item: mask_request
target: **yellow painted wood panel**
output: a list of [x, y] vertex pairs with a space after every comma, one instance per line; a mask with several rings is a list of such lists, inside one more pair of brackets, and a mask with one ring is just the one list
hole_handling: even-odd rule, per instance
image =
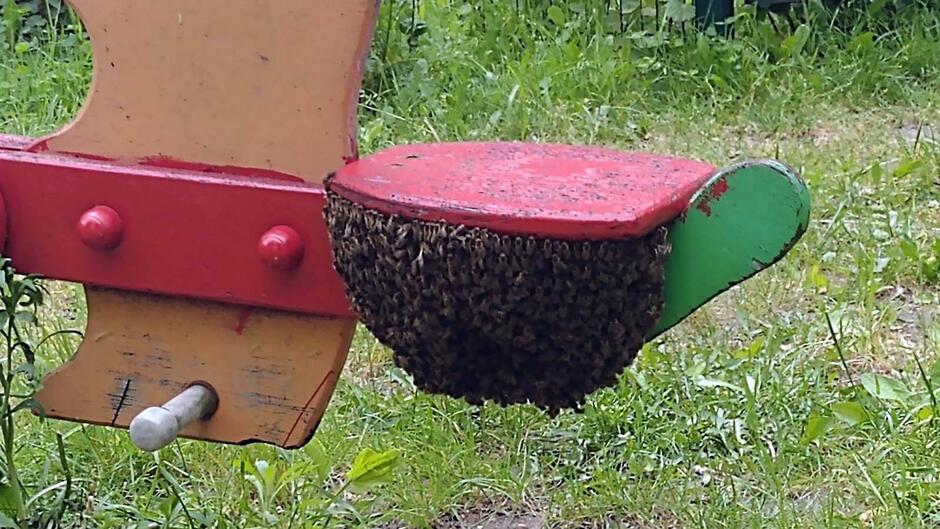
[[326, 319], [259, 309], [235, 309], [226, 305], [93, 288], [86, 289], [90, 317], [86, 336], [76, 356], [47, 377], [38, 398], [47, 416], [104, 425], [127, 427], [135, 415], [147, 407], [164, 403], [195, 381], [206, 382], [219, 394], [219, 407], [209, 421], [200, 421], [183, 432], [183, 436], [232, 443], [259, 441], [286, 447], [300, 446], [310, 438], [325, 409], [345, 361], [355, 324], [345, 319]]
[[[94, 52], [94, 75], [90, 96], [75, 122], [42, 140], [50, 151], [90, 155], [131, 162], [161, 158], [187, 163], [274, 170], [317, 183], [356, 154], [356, 112], [362, 72], [377, 17], [378, 0], [280, 0], [274, 3], [251, 0], [70, 0], [88, 28]], [[304, 444], [315, 431], [342, 369], [356, 323], [355, 319], [335, 319], [88, 287], [88, 333], [75, 358], [46, 378], [38, 399], [49, 417], [125, 428], [140, 410], [165, 402], [194, 381], [203, 381], [214, 387], [221, 401], [211, 420], [198, 423], [183, 432], [183, 436], [229, 443], [260, 441], [292, 448]]]
[[377, 0], [280, 0], [272, 3], [253, 0], [71, 0], [90, 34], [94, 56], [94, 75], [90, 96], [76, 122], [47, 140], [50, 150], [125, 159], [160, 157], [214, 165], [248, 167], [279, 171], [318, 182], [354, 154], [357, 105], [363, 67], [377, 16]]

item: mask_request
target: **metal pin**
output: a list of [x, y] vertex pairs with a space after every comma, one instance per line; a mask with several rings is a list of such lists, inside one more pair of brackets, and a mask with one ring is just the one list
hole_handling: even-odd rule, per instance
[[206, 420], [214, 413], [218, 405], [218, 397], [212, 389], [202, 384], [195, 384], [161, 406], [147, 408], [135, 417], [130, 424], [129, 430], [132, 442], [139, 448], [146, 451], [156, 451], [172, 443], [177, 437], [179, 432], [197, 420]]

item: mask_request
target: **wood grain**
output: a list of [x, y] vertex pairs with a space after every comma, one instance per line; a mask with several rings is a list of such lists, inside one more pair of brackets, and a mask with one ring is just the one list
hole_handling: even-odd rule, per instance
[[[94, 57], [94, 77], [90, 95], [76, 122], [32, 145], [29, 150], [59, 152], [138, 163], [188, 167], [199, 165], [239, 168], [242, 175], [264, 177], [273, 172], [315, 183], [356, 157], [356, 109], [362, 73], [377, 15], [377, 0], [284, 0], [269, 3], [250, 0], [151, 1], [71, 0], [91, 35]], [[38, 398], [48, 417], [123, 427], [143, 408], [162, 404], [192, 382], [204, 381], [218, 392], [219, 408], [210, 420], [191, 425], [181, 436], [227, 443], [265, 442], [289, 448], [303, 445], [316, 429], [346, 358], [356, 319], [337, 319], [87, 287], [89, 322], [86, 338], [74, 358], [47, 377]]]
[[362, 71], [377, 15], [377, 0], [281, 0], [272, 3], [253, 0], [164, 0], [159, 2], [139, 0], [71, 0], [90, 34], [94, 57], [94, 73], [90, 96], [76, 122], [44, 141], [50, 150], [132, 160], [165, 159], [277, 171], [317, 182], [356, 154], [356, 114]]
[[198, 421], [182, 432], [181, 436], [230, 443], [263, 442], [285, 447], [299, 447], [309, 440], [329, 400], [344, 363], [353, 332], [349, 320], [319, 318], [259, 309], [234, 310], [228, 305], [184, 300], [95, 288], [87, 288], [89, 322], [85, 339], [74, 359], [48, 376], [38, 397], [47, 417], [73, 420], [102, 425], [126, 427], [138, 412], [170, 400], [193, 382], [205, 382], [219, 394], [218, 408], [209, 421]]

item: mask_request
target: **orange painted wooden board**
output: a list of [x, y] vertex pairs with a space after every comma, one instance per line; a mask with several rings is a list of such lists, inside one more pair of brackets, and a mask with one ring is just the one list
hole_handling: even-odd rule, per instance
[[[71, 0], [90, 33], [94, 55], [94, 79], [89, 99], [74, 123], [29, 147], [34, 152], [50, 151], [133, 163], [188, 168], [206, 165], [244, 175], [269, 176], [272, 172], [318, 183], [356, 156], [356, 112], [362, 72], [379, 9], [377, 0], [285, 0], [261, 3], [251, 0], [125, 0]], [[248, 313], [246, 307], [106, 290], [88, 286], [89, 330], [77, 356], [46, 379], [38, 400], [50, 417], [124, 427], [144, 408], [161, 404], [200, 378], [218, 391], [220, 408], [211, 418], [182, 432], [183, 436], [229, 443], [260, 441], [288, 447], [301, 446], [316, 429], [344, 361], [357, 320], [328, 318], [257, 309]]]
[[356, 114], [362, 71], [377, 15], [377, 0], [280, 0], [274, 3], [251, 0], [70, 0], [86, 26], [93, 45], [94, 73], [90, 97], [75, 123], [44, 141], [49, 150], [93, 155], [118, 159], [164, 159], [279, 171], [311, 181], [321, 180], [355, 154]]
[[348, 320], [311, 317], [261, 309], [233, 310], [230, 306], [93, 288], [86, 289], [90, 318], [84, 341], [76, 357], [47, 377], [38, 398], [47, 416], [126, 428], [135, 415], [145, 408], [164, 403], [194, 382], [205, 381], [219, 394], [219, 408], [209, 421], [198, 422], [182, 434], [188, 437], [235, 443], [258, 441], [285, 447], [299, 447], [309, 440], [329, 400], [344, 363], [354, 328]]

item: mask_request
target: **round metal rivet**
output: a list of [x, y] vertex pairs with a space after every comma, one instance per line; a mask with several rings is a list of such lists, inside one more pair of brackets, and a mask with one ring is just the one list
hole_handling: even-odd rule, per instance
[[303, 240], [300, 234], [290, 226], [280, 225], [271, 228], [262, 235], [257, 246], [258, 255], [268, 267], [280, 270], [288, 271], [297, 268], [303, 260], [305, 250]]
[[98, 205], [84, 212], [79, 219], [76, 227], [79, 237], [88, 247], [102, 251], [112, 250], [119, 246], [123, 237], [123, 221], [120, 215], [110, 207], [102, 205]]

